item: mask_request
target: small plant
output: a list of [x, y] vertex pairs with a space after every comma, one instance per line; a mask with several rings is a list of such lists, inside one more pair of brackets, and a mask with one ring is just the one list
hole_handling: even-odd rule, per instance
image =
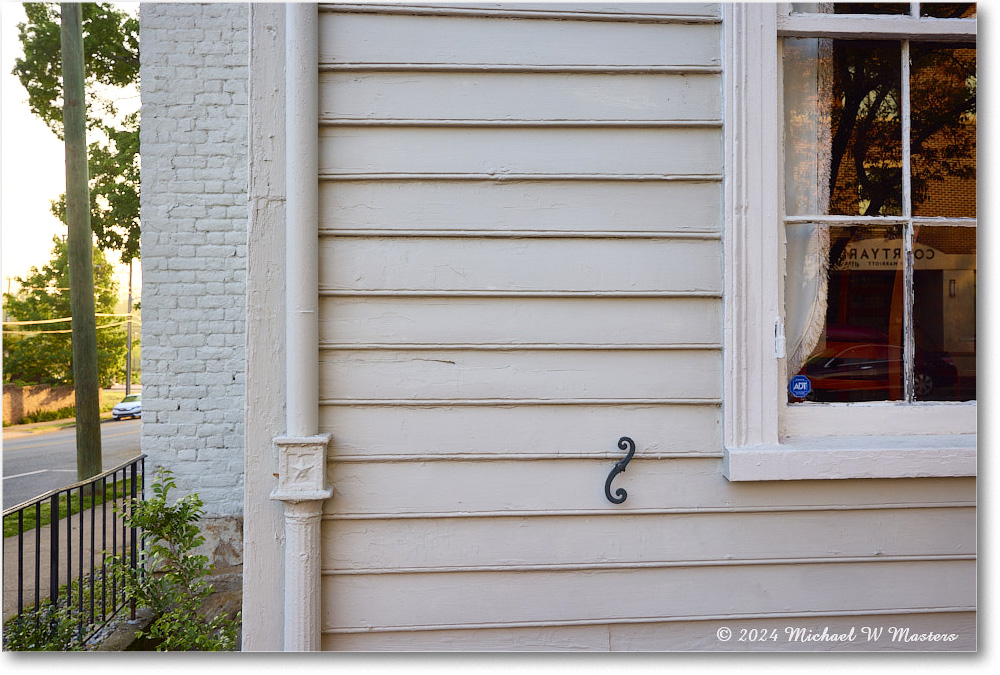
[[240, 613], [234, 620], [223, 614], [213, 617], [205, 617], [198, 611], [214, 589], [205, 579], [214, 570], [207, 557], [193, 552], [205, 541], [197, 524], [203, 514], [203, 502], [196, 493], [179, 498], [173, 505], [168, 504], [168, 492], [177, 485], [169, 470], [161, 468], [151, 486], [154, 497], [146, 500], [133, 500], [127, 507], [120, 510], [127, 526], [142, 529], [146, 543], [137, 569], [130, 569], [125, 559], [116, 559], [115, 566], [124, 579], [126, 597], [133, 599], [140, 605], [150, 608], [156, 619], [138, 636], [156, 644], [157, 651], [227, 651], [235, 648], [239, 627]]
[[89, 610], [92, 601], [96, 602], [98, 614], [102, 612], [102, 603], [108, 600], [113, 588], [120, 584], [120, 580], [112, 581], [110, 572], [106, 575], [99, 570], [92, 581], [88, 578], [81, 584], [78, 579], [60, 586], [55, 601], [48, 597], [38, 606], [30, 606], [3, 624], [3, 649], [10, 651], [79, 651], [93, 648], [87, 641], [95, 631]]
[[10, 619], [4, 625], [3, 645], [5, 650], [14, 651], [77, 651], [85, 648], [79, 638], [80, 628], [80, 620], [69, 607], [57, 606], [47, 599], [38, 607], [33, 607]]

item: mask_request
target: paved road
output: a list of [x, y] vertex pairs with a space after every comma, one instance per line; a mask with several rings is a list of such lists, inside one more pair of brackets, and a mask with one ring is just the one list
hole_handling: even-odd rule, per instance
[[[14, 506], [53, 489], [76, 483], [76, 461], [75, 428], [70, 427], [62, 430], [31, 434], [11, 433], [5, 430], [3, 445], [3, 509]], [[102, 463], [105, 471], [140, 454], [140, 430], [141, 420], [128, 419], [117, 422], [106, 421], [101, 424], [102, 438]]]

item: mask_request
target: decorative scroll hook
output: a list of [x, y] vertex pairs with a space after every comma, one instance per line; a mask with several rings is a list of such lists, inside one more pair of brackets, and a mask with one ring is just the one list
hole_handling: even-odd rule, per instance
[[632, 458], [635, 452], [635, 443], [631, 438], [623, 436], [618, 440], [618, 447], [623, 450], [628, 450], [626, 456], [613, 467], [607, 478], [605, 486], [605, 493], [608, 500], [615, 504], [620, 504], [624, 502], [627, 496], [626, 490], [622, 488], [618, 488], [615, 492], [615, 497], [611, 492], [611, 484], [614, 478], [620, 473], [624, 472], [627, 465]]

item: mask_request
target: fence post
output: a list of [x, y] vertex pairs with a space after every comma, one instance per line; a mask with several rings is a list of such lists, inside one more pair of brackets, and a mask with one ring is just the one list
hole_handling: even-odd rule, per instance
[[[138, 567], [137, 554], [137, 528], [133, 525], [130, 529], [131, 539], [131, 545], [130, 568], [134, 573]], [[136, 462], [131, 464], [131, 476], [130, 495], [131, 499], [129, 508], [134, 510], [134, 500], [136, 496], [137, 466]], [[130, 603], [130, 620], [136, 621], [136, 603], [134, 597]]]
[[59, 505], [58, 492], [50, 498], [50, 522], [51, 526], [50, 539], [50, 583], [49, 596], [54, 605], [58, 600], [59, 574]]

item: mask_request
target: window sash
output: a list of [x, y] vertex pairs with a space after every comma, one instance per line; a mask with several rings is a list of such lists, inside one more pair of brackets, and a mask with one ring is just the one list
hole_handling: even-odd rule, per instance
[[[901, 167], [902, 179], [901, 192], [902, 216], [861, 216], [817, 215], [813, 217], [786, 215], [782, 204], [782, 222], [786, 225], [798, 223], [822, 223], [844, 225], [885, 224], [898, 224], [903, 226], [902, 236], [904, 249], [903, 279], [903, 404], [915, 404], [915, 376], [916, 344], [914, 318], [915, 309], [913, 245], [915, 226], [954, 224], [976, 227], [977, 218], [913, 218], [912, 198], [911, 133], [910, 44], [914, 31], [895, 32], [881, 26], [902, 20], [911, 25], [929, 25], [937, 31], [926, 30], [918, 36], [933, 42], [957, 41], [942, 38], [969, 37], [963, 32], [940, 32], [946, 27], [964, 26], [967, 31], [970, 26], [975, 43], [975, 19], [936, 19], [918, 18], [919, 4], [913, 2], [912, 17], [888, 16], [868, 16], [817, 14], [779, 15], [777, 21], [778, 55], [785, 53], [780, 46], [782, 37], [797, 38], [810, 37], [843, 38], [842, 32], [852, 31], [848, 37], [867, 40], [882, 37], [898, 41], [900, 50], [900, 67]], [[796, 21], [803, 17], [812, 18], [819, 17], [821, 25], [828, 27], [822, 35], [802, 34], [803, 26]], [[792, 406], [785, 404], [786, 410], [803, 406], [801, 401]], [[789, 375], [786, 371], [783, 380], [787, 382]], [[786, 158], [782, 151], [782, 166]], [[783, 82], [783, 76], [779, 75], [778, 82]], [[845, 16], [849, 21], [839, 21]]]
[[[726, 329], [724, 336], [723, 474], [729, 481], [743, 481], [926, 476], [976, 476], [977, 403], [934, 402], [903, 405], [889, 403], [788, 406], [782, 326], [783, 284], [780, 169], [782, 114], [775, 102], [783, 99], [776, 22], [789, 6], [731, 2], [723, 6], [725, 119], [724, 134], [726, 163], [724, 239], [725, 273], [724, 304]], [[845, 436], [849, 436], [850, 453], [841, 447]]]
[[806, 14], [786, 13], [777, 17], [777, 37], [857, 39], [872, 40], [912, 40], [961, 43], [976, 43], [977, 19], [944, 19], [921, 17], [886, 15]]

